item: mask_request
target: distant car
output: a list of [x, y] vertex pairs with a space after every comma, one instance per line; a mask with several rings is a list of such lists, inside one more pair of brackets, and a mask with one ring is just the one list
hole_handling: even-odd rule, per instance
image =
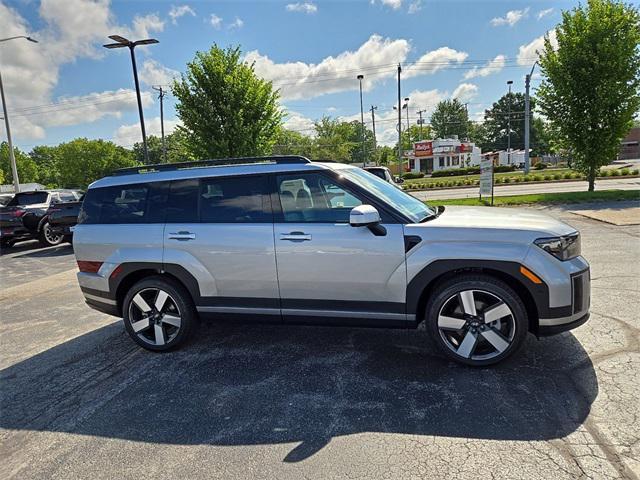
[[2, 207], [6, 206], [9, 201], [14, 197], [14, 194], [12, 193], [8, 193], [10, 194], [0, 194], [0, 207]]
[[0, 247], [7, 248], [13, 246], [16, 242], [33, 239], [38, 239], [42, 245], [47, 246], [57, 245], [63, 242], [64, 237], [60, 235], [53, 235], [48, 220], [50, 207], [68, 201], [77, 201], [82, 195], [82, 191], [70, 190], [39, 190], [41, 191], [19, 192], [0, 211]]
[[71, 241], [72, 235], [72, 227], [77, 224], [78, 217], [84, 196], [82, 196], [78, 201], [56, 204], [51, 207], [48, 212], [48, 220], [52, 234], [56, 236], [62, 236], [65, 241]]
[[386, 167], [380, 166], [374, 167], [364, 167], [364, 171], [365, 170], [390, 183], [397, 186], [405, 182], [401, 177], [395, 177], [391, 174], [390, 170]]

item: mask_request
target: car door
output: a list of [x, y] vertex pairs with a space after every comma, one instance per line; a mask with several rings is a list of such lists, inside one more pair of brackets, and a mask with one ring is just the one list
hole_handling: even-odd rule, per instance
[[271, 321], [280, 321], [279, 300], [270, 198], [265, 177], [260, 175], [239, 177], [216, 177], [175, 181], [171, 182], [165, 226], [164, 265], [178, 265], [195, 277], [199, 291], [195, 296], [198, 311], [205, 313], [267, 315]]
[[403, 224], [385, 222], [386, 236], [376, 236], [366, 227], [352, 227], [349, 223], [349, 214], [352, 208], [364, 204], [363, 198], [338, 179], [325, 172], [312, 173], [300, 173], [275, 176], [275, 197], [278, 209], [275, 213], [274, 234], [283, 321], [312, 322], [330, 319], [349, 324], [349, 319], [369, 320], [373, 322], [390, 321], [406, 322], [405, 308], [406, 276]]

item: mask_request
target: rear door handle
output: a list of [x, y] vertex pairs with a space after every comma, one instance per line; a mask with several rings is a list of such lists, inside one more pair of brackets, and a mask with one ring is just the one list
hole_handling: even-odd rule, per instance
[[295, 241], [301, 242], [302, 241], [311, 241], [312, 239], [312, 235], [310, 234], [306, 234], [303, 232], [291, 232], [289, 233], [284, 233], [280, 234], [280, 240]]
[[178, 232], [173, 232], [168, 234], [168, 239], [180, 240], [181, 241], [193, 240], [196, 238], [196, 234], [191, 232], [185, 231], [180, 231]]

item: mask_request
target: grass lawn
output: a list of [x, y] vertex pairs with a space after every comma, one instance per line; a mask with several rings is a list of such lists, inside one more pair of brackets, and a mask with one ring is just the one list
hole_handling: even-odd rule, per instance
[[[589, 191], [573, 192], [551, 193], [494, 197], [494, 206], [516, 205], [539, 204], [563, 204], [598, 201], [611, 201], [634, 200], [640, 201], [640, 190], [602, 190], [604, 191], [587, 192]], [[490, 205], [490, 198], [481, 201], [477, 198], [466, 198], [463, 199], [429, 200], [427, 203], [431, 205], [455, 205], [478, 206], [485, 206]]]

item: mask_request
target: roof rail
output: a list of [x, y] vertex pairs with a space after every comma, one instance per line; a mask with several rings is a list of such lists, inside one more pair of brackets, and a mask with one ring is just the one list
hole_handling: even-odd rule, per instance
[[221, 159], [214, 159], [198, 161], [156, 164], [142, 165], [115, 170], [111, 176], [117, 176], [133, 174], [152, 173], [167, 171], [174, 171], [183, 169], [198, 168], [217, 166], [256, 164], [266, 163], [265, 164], [273, 163], [278, 164], [299, 164], [310, 163], [310, 160], [301, 156], [279, 156], [250, 157], [246, 157]]

